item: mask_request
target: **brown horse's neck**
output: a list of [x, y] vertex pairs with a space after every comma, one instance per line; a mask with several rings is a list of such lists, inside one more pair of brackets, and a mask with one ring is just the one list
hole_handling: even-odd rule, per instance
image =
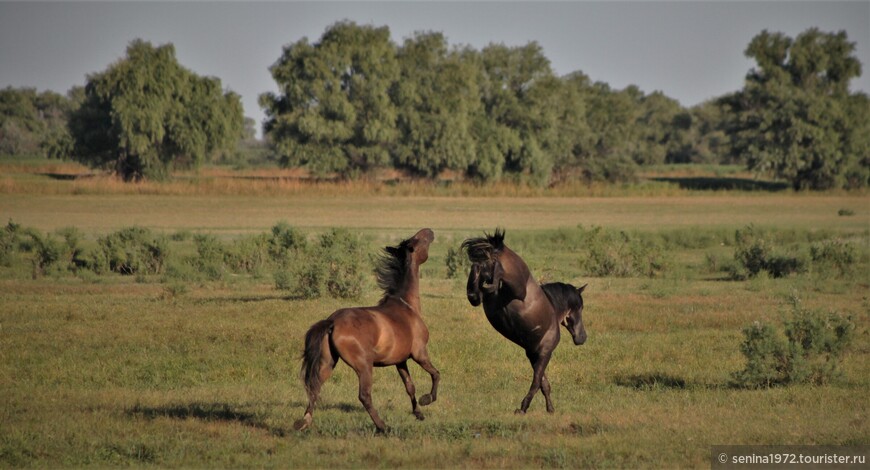
[[412, 263], [411, 264], [406, 275], [407, 277], [402, 292], [396, 294], [396, 297], [401, 299], [417, 313], [419, 314], [420, 310], [419, 283], [419, 265]]

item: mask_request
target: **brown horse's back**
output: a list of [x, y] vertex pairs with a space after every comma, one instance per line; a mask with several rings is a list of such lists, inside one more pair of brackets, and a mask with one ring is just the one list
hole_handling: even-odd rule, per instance
[[347, 308], [336, 311], [329, 317], [333, 323], [332, 342], [340, 358], [352, 367], [356, 364], [366, 362], [381, 366], [395, 365], [407, 360], [412, 354], [412, 323], [405, 319], [399, 318], [402, 313], [380, 307], [369, 307], [367, 308]]

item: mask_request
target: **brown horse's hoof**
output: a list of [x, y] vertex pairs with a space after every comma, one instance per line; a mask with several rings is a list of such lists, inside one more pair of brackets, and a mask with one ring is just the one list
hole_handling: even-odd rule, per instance
[[421, 421], [425, 420], [425, 418], [423, 414], [421, 412], [417, 411], [413, 413], [417, 420]]
[[302, 431], [308, 428], [312, 422], [312, 421], [311, 417], [307, 416], [302, 419], [298, 420], [294, 423], [294, 429], [297, 431]]
[[376, 427], [375, 435], [384, 435], [388, 432], [388, 428], [386, 427]]
[[436, 400], [430, 395], [432, 394], [424, 394], [419, 400], [419, 404], [422, 406], [426, 406], [434, 402]]
[[516, 411], [515, 409], [515, 414], [518, 415], [524, 415], [526, 413], [525, 411], [521, 409], [517, 409]]
[[548, 413], [553, 414], [555, 412], [555, 408], [553, 407], [548, 407], [547, 410]]

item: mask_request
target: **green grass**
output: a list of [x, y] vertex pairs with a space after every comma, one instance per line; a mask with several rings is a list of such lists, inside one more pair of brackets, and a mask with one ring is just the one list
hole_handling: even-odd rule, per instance
[[[652, 198], [394, 197], [370, 194], [326, 196], [304, 193], [293, 196], [0, 194], [0, 217], [45, 231], [67, 226], [80, 227], [89, 243], [111, 231], [134, 224], [177, 236], [172, 245], [182, 253], [193, 253], [190, 233], [209, 232], [228, 242], [243, 234], [260, 233], [283, 219], [312, 237], [334, 226], [350, 227], [366, 235], [372, 251], [430, 225], [437, 233], [431, 256], [422, 271], [422, 311], [431, 332], [430, 353], [443, 378], [438, 401], [423, 410], [427, 420], [416, 422], [395, 368], [376, 369], [372, 399], [391, 431], [380, 437], [357, 400], [357, 377], [343, 364], [325, 385], [311, 430], [298, 434], [291, 425], [304, 411], [306, 397], [298, 375], [304, 332], [314, 322], [343, 306], [375, 304], [380, 295], [372, 285], [357, 302], [331, 299], [293, 300], [265, 278], [231, 274], [217, 281], [165, 285], [158, 276], [52, 274], [33, 281], [25, 257], [0, 271], [0, 467], [130, 466], [189, 467], [471, 467], [494, 468], [559, 467], [707, 467], [712, 444], [807, 444], [862, 445], [870, 441], [870, 303], [868, 299], [868, 203], [862, 195], [696, 194]], [[548, 368], [557, 413], [546, 414], [540, 394], [524, 417], [512, 414], [530, 385], [531, 372], [522, 350], [499, 336], [464, 296], [464, 279], [445, 279], [447, 248], [497, 225], [507, 228], [507, 243], [527, 259], [538, 279], [587, 282], [585, 320], [590, 340], [578, 348], [563, 340]], [[757, 390], [733, 388], [730, 375], [743, 367], [741, 328], [759, 319], [777, 324], [789, 310], [788, 298], [796, 292], [808, 307], [851, 314], [857, 325], [856, 338], [843, 357], [843, 377], [826, 386], [799, 385]], [[707, 255], [733, 261], [733, 232], [752, 222], [776, 234], [776, 242], [806, 251], [818, 239], [845, 238], [858, 245], [859, 258], [852, 276], [838, 277], [812, 272], [779, 279], [763, 276], [735, 282], [708, 266]], [[668, 257], [668, 269], [656, 278], [588, 277], [579, 261], [587, 252], [579, 226], [599, 225], [654, 242]], [[410, 368], [419, 395], [429, 390], [428, 374], [413, 364]], [[856, 211], [854, 217], [837, 216], [842, 207]]]

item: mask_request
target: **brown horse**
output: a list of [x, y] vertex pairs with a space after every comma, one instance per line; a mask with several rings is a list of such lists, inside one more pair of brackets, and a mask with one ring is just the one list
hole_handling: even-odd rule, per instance
[[372, 404], [371, 393], [373, 367], [396, 366], [411, 400], [412, 412], [419, 421], [424, 419], [415, 395], [415, 388], [408, 371], [407, 360], [412, 359], [431, 375], [432, 383], [431, 393], [422, 396], [419, 403], [424, 406], [436, 401], [440, 374], [430, 361], [427, 349], [429, 334], [420, 312], [419, 279], [419, 266], [428, 259], [429, 246], [435, 238], [431, 229], [422, 229], [417, 234], [393, 247], [386, 247], [376, 269], [378, 284], [385, 292], [377, 306], [348, 308], [337, 310], [326, 319], [316, 323], [306, 332], [302, 369], [302, 374], [309, 401], [304, 417], [295, 423], [295, 428], [302, 431], [313, 422], [312, 414], [322, 385], [330, 376], [339, 359], [348, 364], [359, 377], [359, 400], [369, 414], [379, 432], [384, 432], [386, 427]]
[[565, 326], [572, 336], [575, 345], [582, 345], [587, 338], [582, 319], [583, 302], [582, 293], [587, 285], [577, 288], [568, 284], [557, 283], [538, 285], [525, 262], [504, 244], [504, 232], [497, 229], [494, 235], [464, 240], [462, 246], [472, 264], [467, 286], [467, 296], [473, 306], [483, 305], [487, 319], [496, 330], [508, 339], [524, 348], [534, 371], [532, 385], [516, 413], [525, 413], [538, 389], [545, 396], [547, 411], [553, 413], [554, 409], [550, 395], [551, 387], [545, 371], [553, 352], [560, 340], [559, 324]]

